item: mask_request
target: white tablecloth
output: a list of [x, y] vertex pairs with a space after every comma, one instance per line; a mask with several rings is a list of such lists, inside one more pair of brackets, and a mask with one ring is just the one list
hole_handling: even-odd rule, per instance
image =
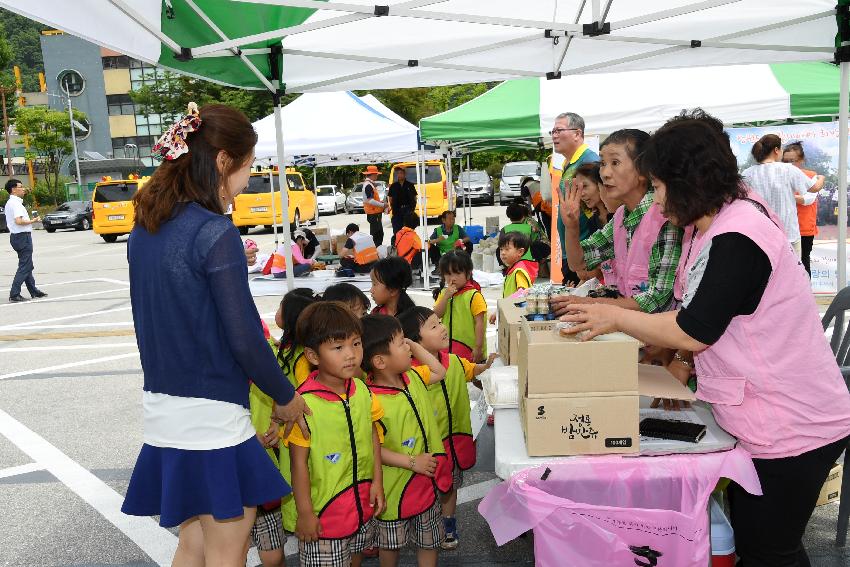
[[[501, 479], [506, 479], [523, 469], [565, 459], [573, 459], [577, 457], [530, 457], [527, 452], [518, 409], [514, 408], [494, 409], [495, 419], [495, 472]], [[696, 444], [684, 442], [656, 439], [641, 439], [639, 455], [644, 456], [685, 453], [708, 453], [733, 449], [737, 441], [717, 425], [709, 409], [698, 402], [693, 408], [699, 420], [706, 424], [708, 430], [704, 439]], [[642, 414], [647, 411], [652, 399], [641, 397]]]
[[[368, 291], [371, 286], [371, 280], [368, 274], [351, 277], [339, 277], [323, 278], [315, 277], [311, 274], [306, 276], [294, 278], [296, 287], [303, 287], [312, 289], [316, 293], [322, 293], [330, 286], [337, 283], [349, 283], [364, 291]], [[259, 276], [249, 280], [249, 286], [252, 296], [256, 297], [263, 296], [275, 296], [282, 297], [287, 291], [285, 278], [279, 279], [268, 276]]]

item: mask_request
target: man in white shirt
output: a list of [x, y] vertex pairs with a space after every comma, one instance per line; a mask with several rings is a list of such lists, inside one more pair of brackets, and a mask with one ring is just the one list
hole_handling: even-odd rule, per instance
[[19, 180], [11, 179], [4, 185], [10, 196], [5, 207], [5, 214], [8, 228], [10, 232], [10, 242], [12, 247], [18, 255], [18, 267], [11, 287], [9, 301], [14, 302], [28, 301], [21, 294], [22, 285], [25, 284], [32, 298], [40, 298], [48, 296], [37, 288], [32, 273], [34, 269], [33, 259], [32, 225], [38, 218], [31, 220], [22, 200], [27, 190]]

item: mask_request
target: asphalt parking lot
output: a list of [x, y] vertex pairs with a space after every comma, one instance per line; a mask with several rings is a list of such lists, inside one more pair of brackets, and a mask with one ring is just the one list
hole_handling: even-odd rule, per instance
[[[141, 371], [132, 324], [126, 256], [126, 237], [110, 245], [91, 232], [58, 232], [50, 235], [40, 230], [34, 233], [36, 281], [50, 297], [20, 304], [4, 303], [17, 261], [6, 234], [0, 235], [0, 318], [0, 526], [0, 566], [168, 566], [177, 542], [174, 532], [160, 528], [154, 519], [126, 517], [119, 510], [142, 439]], [[485, 522], [477, 514], [478, 501], [495, 483], [492, 428], [485, 426], [479, 439], [479, 463], [466, 477], [458, 513], [461, 543], [457, 551], [441, 554], [440, 565], [534, 565], [531, 537], [521, 539], [497, 548]], [[850, 552], [833, 548], [837, 503], [818, 508], [805, 538], [814, 566], [831, 567], [850, 565]], [[279, 297], [256, 297], [259, 314], [274, 328], [273, 319]], [[340, 229], [353, 219], [367, 229], [364, 214], [321, 217], [333, 229]], [[475, 224], [483, 224], [484, 217], [497, 214], [506, 222], [501, 206], [473, 208]], [[251, 236], [263, 250], [271, 251], [275, 236], [265, 231], [253, 230]], [[429, 293], [413, 293], [416, 302], [430, 305]], [[499, 290], [491, 289], [485, 292], [492, 307]], [[415, 565], [412, 553], [403, 557], [403, 565]], [[297, 557], [289, 555], [288, 565], [297, 565]], [[294, 537], [287, 546], [288, 553], [295, 550]], [[250, 566], [259, 563], [252, 551]]]

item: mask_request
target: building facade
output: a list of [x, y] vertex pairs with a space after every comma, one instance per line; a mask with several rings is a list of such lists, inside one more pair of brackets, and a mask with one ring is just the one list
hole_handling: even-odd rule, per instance
[[89, 133], [78, 139], [78, 149], [82, 159], [85, 151], [97, 152], [106, 157], [137, 159], [142, 167], [149, 168], [157, 165], [151, 156], [151, 149], [162, 132], [170, 124], [171, 118], [166, 116], [141, 114], [130, 96], [130, 92], [163, 79], [164, 71], [116, 52], [101, 47], [74, 36], [54, 31], [42, 33], [41, 40], [49, 107], [67, 112], [67, 93], [70, 93], [73, 107], [87, 113]]

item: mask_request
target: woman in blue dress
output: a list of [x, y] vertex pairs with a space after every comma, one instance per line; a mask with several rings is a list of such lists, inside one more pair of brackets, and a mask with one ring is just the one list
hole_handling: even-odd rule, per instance
[[144, 375], [144, 441], [121, 509], [129, 515], [159, 515], [162, 527], [179, 526], [179, 542], [173, 566], [211, 565], [245, 566], [248, 538], [258, 505], [285, 496], [291, 491], [256, 437], [248, 408], [248, 393], [251, 380], [276, 401], [273, 418], [289, 430], [296, 422], [307, 432], [302, 415], [309, 410], [283, 374], [264, 338], [261, 321], [248, 287], [245, 256], [237, 228], [222, 214], [247, 184], [257, 137], [243, 113], [222, 105], [208, 105], [199, 110], [191, 103], [189, 113], [162, 136], [153, 151], [163, 162], [134, 199], [136, 223], [128, 242], [130, 290], [135, 329]]

